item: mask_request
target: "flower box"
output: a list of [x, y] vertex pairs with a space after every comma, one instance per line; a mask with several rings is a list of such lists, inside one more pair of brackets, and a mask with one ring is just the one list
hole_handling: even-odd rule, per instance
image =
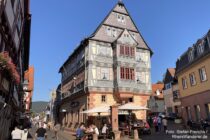
[[0, 55], [0, 71], [6, 71], [11, 79], [17, 84], [21, 83], [20, 82], [20, 76], [16, 68], [16, 66], [12, 61], [11, 57], [9, 56], [8, 52], [1, 52]]

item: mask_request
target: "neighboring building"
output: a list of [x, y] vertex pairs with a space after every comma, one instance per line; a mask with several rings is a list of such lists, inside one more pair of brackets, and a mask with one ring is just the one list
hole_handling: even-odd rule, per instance
[[164, 84], [160, 83], [158, 85], [158, 83], [156, 84], [152, 84], [152, 95], [151, 95], [149, 100], [148, 102], [148, 106], [150, 109], [151, 113], [156, 113], [165, 112], [165, 108], [163, 94], [163, 90]]
[[169, 68], [167, 69], [163, 82], [164, 80], [164, 87], [163, 92], [165, 105], [165, 109], [167, 116], [170, 113], [179, 113], [179, 111], [178, 111], [181, 104], [180, 99], [180, 95], [178, 83], [177, 79], [175, 75], [175, 70], [176, 72], [175, 68]]
[[[86, 122], [87, 118], [86, 114], [82, 114], [79, 112], [99, 106], [119, 104], [129, 102], [133, 102], [138, 105], [147, 106], [147, 101], [152, 92], [151, 85], [151, 78], [150, 74], [151, 70], [150, 59], [152, 52], [145, 42], [139, 31], [135, 25], [123, 3], [122, 2], [118, 2], [91, 36], [82, 40], [80, 44], [69, 57], [59, 70], [62, 75], [61, 88], [62, 96], [62, 100], [60, 108], [62, 123], [68, 126], [75, 123]], [[146, 119], [146, 110], [142, 111], [136, 111], [135, 114], [138, 119]]]
[[[0, 112], [4, 112], [0, 116], [0, 126], [5, 129], [0, 129], [0, 140], [9, 139], [10, 134], [10, 130], [12, 130], [15, 125], [15, 122], [23, 115], [24, 109], [23, 94], [24, 96], [22, 84], [24, 81], [24, 73], [28, 68], [29, 63], [30, 37], [30, 32], [31, 16], [29, 12], [29, 0], [0, 0]], [[3, 123], [6, 121], [8, 123]]]
[[180, 91], [182, 111], [182, 115], [185, 120], [186, 121], [190, 119], [195, 120], [193, 121], [198, 121], [201, 119], [206, 119], [206, 118], [210, 119], [210, 30], [205, 36], [200, 39], [191, 47], [177, 60], [176, 65], [176, 74], [178, 78], [178, 82]]
[[56, 90], [56, 95], [53, 108], [53, 115], [55, 123], [58, 123], [60, 118], [59, 117], [59, 111], [61, 100], [61, 84], [59, 84]]
[[25, 92], [24, 96], [25, 108], [26, 113], [30, 113], [30, 111], [32, 103], [32, 99], [34, 87], [34, 68], [33, 66], [29, 66], [29, 68], [26, 72], [25, 70], [24, 83], [25, 84], [26, 84], [24, 88], [23, 86], [23, 88]]

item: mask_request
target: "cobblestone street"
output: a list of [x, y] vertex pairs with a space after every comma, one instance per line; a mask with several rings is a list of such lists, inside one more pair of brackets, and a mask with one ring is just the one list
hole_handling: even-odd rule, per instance
[[[58, 135], [59, 139], [57, 140], [73, 140], [76, 138], [74, 136], [66, 132], [60, 131], [59, 131]], [[28, 140], [35, 140], [35, 133], [37, 129], [35, 128], [37, 127], [31, 127], [33, 128], [29, 130], [29, 136]], [[47, 130], [47, 140], [56, 140], [55, 137], [54, 131], [52, 130]]]

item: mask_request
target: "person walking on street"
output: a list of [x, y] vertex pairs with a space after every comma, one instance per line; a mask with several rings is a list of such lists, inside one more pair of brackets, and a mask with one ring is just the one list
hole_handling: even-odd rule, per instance
[[102, 129], [102, 133], [104, 140], [106, 140], [108, 127], [107, 128], [107, 124], [104, 124], [104, 125]]
[[158, 119], [156, 115], [153, 119], [153, 124], [155, 128], [155, 132], [158, 132]]
[[42, 123], [40, 128], [37, 129], [35, 136], [37, 139], [38, 140], [45, 140], [46, 136], [47, 138], [46, 129], [43, 128], [43, 125], [45, 124]]
[[167, 119], [164, 117], [162, 121], [164, 127], [164, 131], [166, 134], [167, 126]]
[[161, 132], [162, 122], [162, 120], [160, 116], [159, 115], [157, 120], [158, 122], [158, 131]]
[[59, 124], [55, 124], [54, 128], [54, 132], [56, 140], [58, 140], [58, 132], [60, 129], [60, 125]]
[[16, 126], [14, 130], [13, 130], [11, 134], [12, 136], [12, 140], [21, 140], [22, 138], [23, 133], [22, 130], [21, 130]]
[[26, 129], [25, 128], [22, 132], [22, 139], [20, 140], [27, 140], [28, 136], [28, 130]]

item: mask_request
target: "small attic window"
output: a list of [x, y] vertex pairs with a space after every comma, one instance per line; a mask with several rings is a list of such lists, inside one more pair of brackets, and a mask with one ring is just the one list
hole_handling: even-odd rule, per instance
[[125, 24], [125, 16], [121, 14], [117, 14], [117, 21], [121, 23]]

